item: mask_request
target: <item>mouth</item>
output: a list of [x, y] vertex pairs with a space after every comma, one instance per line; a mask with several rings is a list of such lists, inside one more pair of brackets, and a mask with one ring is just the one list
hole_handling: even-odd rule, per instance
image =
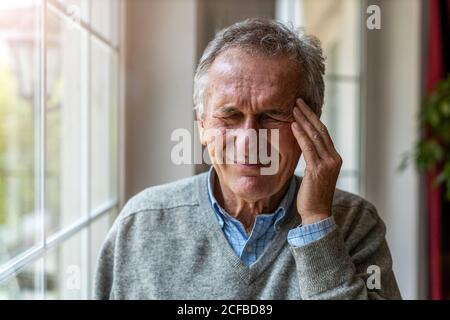
[[255, 164], [253, 159], [252, 161], [248, 158], [236, 160], [236, 159], [233, 160], [229, 158], [226, 158], [225, 163], [226, 164], [238, 167], [238, 168], [247, 169], [253, 169], [270, 168], [273, 162], [269, 161], [269, 163], [264, 164], [257, 160]]
[[266, 164], [258, 163], [254, 164], [242, 163], [238, 163], [235, 165], [237, 165], [244, 168], [256, 169], [270, 167], [270, 164]]

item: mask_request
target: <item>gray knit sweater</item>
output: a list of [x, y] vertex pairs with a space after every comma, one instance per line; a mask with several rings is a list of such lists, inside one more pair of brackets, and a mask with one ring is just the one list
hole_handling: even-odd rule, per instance
[[302, 247], [291, 247], [286, 240], [288, 231], [302, 223], [294, 203], [276, 236], [263, 255], [252, 266], [246, 266], [235, 253], [228, 243], [215, 217], [208, 200], [207, 185], [207, 173], [159, 186], [148, 188], [131, 199], [125, 206], [109, 232], [99, 254], [95, 279], [94, 297], [98, 299], [400, 299], [400, 295], [392, 269], [392, 260], [385, 238], [385, 226], [372, 205], [359, 197], [336, 189], [333, 205], [333, 215], [338, 228], [319, 240]]

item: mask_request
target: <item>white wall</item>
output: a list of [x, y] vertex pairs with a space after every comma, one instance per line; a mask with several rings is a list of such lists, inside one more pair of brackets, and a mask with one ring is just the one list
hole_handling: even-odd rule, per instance
[[125, 111], [127, 119], [126, 156], [126, 198], [151, 185], [155, 185], [189, 176], [195, 172], [193, 166], [187, 165], [178, 166], [171, 163], [170, 154], [173, 144], [170, 140], [172, 131], [177, 128], [193, 128], [192, 83], [196, 57], [196, 2], [184, 0], [127, 0], [127, 60], [126, 65], [127, 81]]
[[416, 119], [420, 104], [421, 92], [421, 0], [383, 0], [381, 1], [370, 1], [371, 4], [378, 4], [381, 8], [381, 30], [365, 30], [367, 43], [365, 79], [366, 98], [363, 102], [365, 106], [365, 120], [367, 129], [364, 146], [365, 150], [366, 168], [365, 184], [367, 198], [374, 203], [387, 226], [387, 236], [394, 262], [394, 268], [403, 298], [414, 299], [419, 298], [419, 289], [418, 285], [420, 252], [419, 247], [419, 178], [412, 167], [400, 174], [397, 169], [404, 151], [410, 149], [416, 139], [418, 131], [416, 124]]

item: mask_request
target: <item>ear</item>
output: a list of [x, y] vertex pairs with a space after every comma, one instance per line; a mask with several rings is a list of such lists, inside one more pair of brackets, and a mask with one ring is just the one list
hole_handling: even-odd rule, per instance
[[200, 141], [203, 146], [206, 146], [205, 128], [205, 122], [203, 118], [197, 113], [196, 112], [197, 116], [197, 124], [199, 132]]

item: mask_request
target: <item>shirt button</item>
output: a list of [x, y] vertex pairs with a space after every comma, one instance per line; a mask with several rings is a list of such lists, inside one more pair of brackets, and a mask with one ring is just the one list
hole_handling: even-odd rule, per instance
[[252, 246], [247, 246], [246, 251], [250, 253], [251, 251], [252, 253], [252, 248], [253, 250]]

